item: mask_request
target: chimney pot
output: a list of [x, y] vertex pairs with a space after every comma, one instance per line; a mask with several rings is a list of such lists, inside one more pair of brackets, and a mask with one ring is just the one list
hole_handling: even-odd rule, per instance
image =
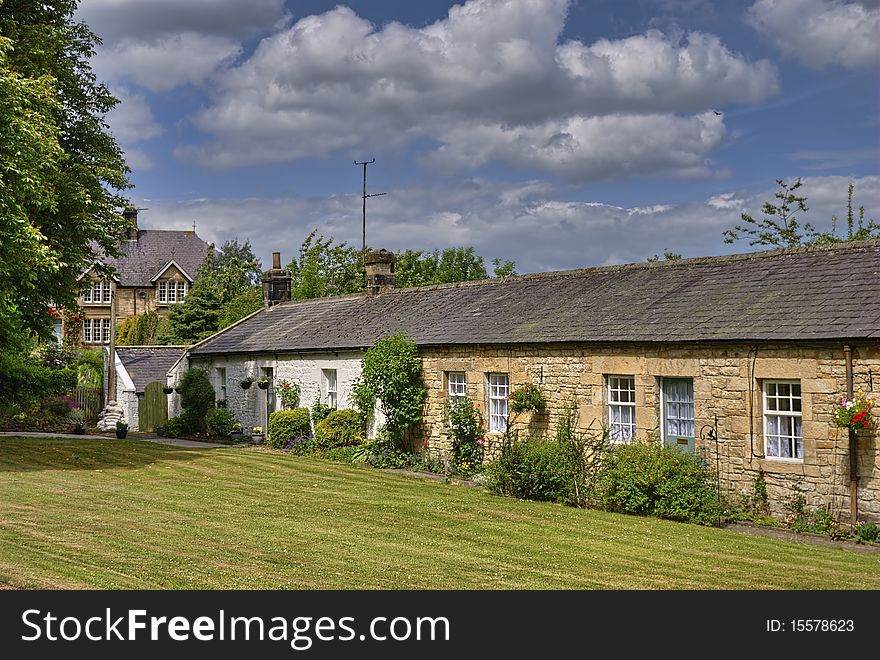
[[273, 252], [272, 255], [273, 269], [277, 270], [281, 270], [281, 256], [280, 252]]
[[364, 259], [366, 278], [366, 289], [369, 294], [379, 294], [393, 289], [395, 285], [395, 255], [391, 252], [384, 249], [371, 251], [366, 254]]

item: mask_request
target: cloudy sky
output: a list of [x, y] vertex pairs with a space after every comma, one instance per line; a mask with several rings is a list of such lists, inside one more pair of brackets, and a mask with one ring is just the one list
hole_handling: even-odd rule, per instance
[[749, 250], [747, 242], [725, 246], [720, 233], [773, 197], [776, 179], [802, 178], [809, 211], [805, 219], [822, 228], [845, 214], [847, 184], [855, 184], [855, 203], [880, 220], [880, 0], [470, 0], [461, 4], [437, 0], [352, 0], [345, 5], [323, 0], [83, 0], [77, 14], [104, 40], [91, 65], [122, 102], [107, 118], [132, 167], [133, 197], [144, 228], [192, 228], [207, 240], [250, 239], [265, 265], [278, 249], [286, 262], [312, 229], [360, 247], [362, 169], [352, 161], [377, 158], [368, 170], [368, 193], [388, 192], [367, 202], [367, 241], [372, 247], [428, 249], [468, 245], [487, 258], [514, 259], [522, 273], [640, 260], [667, 249], [692, 257]]

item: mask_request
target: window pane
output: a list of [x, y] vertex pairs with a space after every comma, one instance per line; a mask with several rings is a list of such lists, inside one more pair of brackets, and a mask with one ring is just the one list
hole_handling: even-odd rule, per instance
[[181, 301], [185, 298], [186, 290], [186, 284], [183, 282], [179, 282], [177, 287], [178, 291], [177, 299]]

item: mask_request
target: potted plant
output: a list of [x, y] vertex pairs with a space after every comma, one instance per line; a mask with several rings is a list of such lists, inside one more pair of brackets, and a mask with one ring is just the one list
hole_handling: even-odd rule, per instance
[[67, 414], [73, 425], [73, 433], [80, 435], [85, 434], [85, 417], [83, 411], [78, 409], [74, 409]]
[[543, 413], [546, 406], [545, 399], [542, 391], [537, 385], [531, 384], [525, 384], [515, 388], [510, 397], [512, 403], [511, 407], [512, 411], [518, 413], [528, 411], [534, 413]]
[[858, 429], [871, 427], [873, 421], [872, 410], [873, 404], [873, 400], [865, 398], [863, 389], [859, 388], [856, 394], [852, 399], [842, 398], [835, 403], [833, 414], [834, 420], [838, 427]]
[[243, 428], [241, 424], [236, 422], [232, 425], [230, 437], [233, 441], [237, 441], [243, 439]]
[[168, 385], [164, 385], [166, 386], [163, 386], [163, 393], [167, 394], [171, 394], [174, 390], [174, 388]]
[[124, 439], [126, 438], [129, 426], [125, 421], [119, 420], [116, 424], [116, 435], [117, 439]]
[[271, 381], [267, 378], [259, 378], [261, 379], [257, 380], [257, 384], [259, 388], [264, 390], [268, 388]]
[[254, 443], [261, 443], [264, 441], [263, 428], [262, 426], [254, 426], [251, 430], [251, 438]]
[[245, 390], [249, 389], [255, 380], [253, 376], [248, 375], [243, 379], [239, 383], [240, 387]]

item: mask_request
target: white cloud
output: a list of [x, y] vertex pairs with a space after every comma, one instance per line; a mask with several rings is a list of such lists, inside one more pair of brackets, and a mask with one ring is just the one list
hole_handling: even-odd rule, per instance
[[154, 38], [149, 41], [123, 40], [110, 47], [102, 48], [90, 62], [95, 72], [101, 79], [131, 81], [151, 91], [167, 92], [179, 86], [189, 84], [199, 84], [211, 76], [226, 63], [230, 63], [241, 51], [239, 44], [231, 38], [190, 33], [182, 33]]
[[[562, 192], [536, 183], [516, 184], [472, 178], [455, 186], [414, 186], [397, 190], [369, 209], [367, 232], [368, 245], [395, 250], [471, 246], [489, 262], [494, 256], [515, 260], [521, 273], [640, 261], [666, 249], [692, 257], [752, 250], [745, 241], [732, 246], [723, 244], [721, 232], [740, 222], [740, 212], [745, 211], [759, 217], [763, 201], [773, 200], [774, 188], [758, 192], [722, 191], [705, 201], [675, 204], [647, 203], [629, 209], [595, 200], [574, 201], [562, 199]], [[198, 234], [219, 244], [230, 238], [251, 239], [257, 254], [267, 263], [272, 252], [280, 250], [286, 263], [298, 250], [300, 243], [313, 228], [355, 246], [360, 246], [361, 202], [357, 195], [316, 198], [291, 197], [202, 200], [177, 203], [151, 199], [141, 221], [144, 227], [187, 229], [196, 221]], [[848, 177], [807, 177], [801, 189], [810, 209], [803, 219], [822, 229], [830, 229], [832, 215], [845, 218]], [[855, 178], [854, 205], [865, 205], [868, 218], [880, 218], [880, 176]]]
[[143, 94], [131, 91], [124, 87], [115, 87], [112, 91], [119, 100], [119, 104], [105, 116], [112, 133], [121, 143], [128, 144], [153, 138], [161, 134], [164, 129], [156, 122], [151, 110]]
[[[420, 29], [393, 22], [379, 29], [344, 6], [304, 19], [262, 40], [251, 57], [219, 78], [213, 102], [195, 117], [196, 126], [211, 137], [207, 143], [182, 147], [177, 154], [207, 165], [225, 167], [282, 162], [341, 151], [355, 154], [372, 146], [401, 147], [416, 139], [436, 141], [442, 149], [431, 158], [463, 165], [461, 154], [478, 151], [477, 156], [574, 178], [590, 176], [604, 168], [634, 173], [656, 167], [686, 175], [705, 175], [707, 154], [725, 134], [721, 121], [707, 121], [703, 113], [710, 108], [762, 99], [778, 90], [775, 70], [767, 61], [751, 62], [726, 48], [716, 36], [695, 32], [679, 42], [656, 31], [621, 40], [601, 40], [589, 46], [579, 41], [559, 42], [569, 4], [566, 0], [474, 0], [450, 9], [448, 17]], [[602, 130], [619, 130], [627, 135], [626, 157], [601, 162], [592, 143]], [[561, 154], [567, 154], [565, 166], [553, 162]], [[669, 157], [658, 158], [660, 148], [670, 151]], [[655, 132], [670, 130], [679, 140]]]
[[832, 65], [838, 65], [851, 69], [875, 69], [880, 66], [880, 7], [877, 2], [845, 2], [841, 0], [758, 0], [748, 9], [747, 16], [752, 26], [787, 55], [794, 57], [810, 67], [823, 68]]
[[233, 61], [241, 53], [241, 41], [262, 31], [282, 26], [285, 17], [283, 0], [250, 0], [246, 3], [235, 0], [162, 0], [86, 0], [77, 11], [76, 18], [84, 21], [105, 41], [92, 60], [92, 66], [99, 78], [117, 82], [135, 83], [152, 91], [169, 91], [180, 86], [201, 84]]

